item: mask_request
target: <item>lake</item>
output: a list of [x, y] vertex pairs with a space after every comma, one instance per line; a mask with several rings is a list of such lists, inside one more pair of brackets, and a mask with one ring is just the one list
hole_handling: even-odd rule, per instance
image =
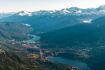
[[56, 57], [48, 56], [48, 58], [47, 56], [48, 60], [52, 62], [65, 64], [71, 65], [77, 67], [81, 68], [79, 69], [82, 70], [91, 70], [87, 65], [86, 63], [76, 60], [73, 60], [65, 59], [61, 57]]

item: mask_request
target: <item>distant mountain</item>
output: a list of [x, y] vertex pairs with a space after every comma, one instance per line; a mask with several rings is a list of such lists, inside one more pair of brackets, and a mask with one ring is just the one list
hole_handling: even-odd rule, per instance
[[[63, 14], [64, 15], [91, 15], [95, 14], [96, 15], [100, 15], [105, 14], [105, 5], [101, 5], [103, 6], [100, 6], [96, 8], [90, 8], [84, 9], [76, 7], [72, 7], [59, 10], [50, 10], [46, 11], [48, 10], [44, 11], [44, 10], [33, 12], [24, 11], [20, 11], [18, 14], [21, 16], [25, 16], [28, 15], [26, 16], [40, 15], [49, 15], [47, 14], [59, 15]], [[25, 15], [20, 15], [23, 13]]]
[[101, 15], [105, 14], [105, 5], [101, 5], [103, 6], [100, 6], [96, 8], [90, 8], [84, 9], [76, 7], [72, 7], [59, 10], [50, 10], [46, 11], [48, 10], [44, 11], [44, 10], [33, 12], [21, 11], [17, 14], [19, 14], [23, 13], [25, 15], [21, 15], [19, 16], [24, 16], [28, 15], [26, 16], [40, 15], [46, 15], [50, 14], [57, 15], [62, 15], [60, 14], [65, 15]]
[[101, 15], [105, 14], [105, 6], [104, 5], [97, 8], [91, 8], [83, 9], [75, 7], [74, 7], [63, 9], [62, 10], [63, 13], [69, 15], [67, 14], [74, 15]]
[[18, 14], [16, 14], [7, 18], [3, 19], [0, 20], [2, 21], [13, 22], [18, 23], [22, 23], [29, 24], [33, 27], [34, 31], [34, 33], [41, 33], [50, 31], [58, 29], [69, 26], [73, 26], [73, 25], [81, 23], [78, 21], [79, 16], [78, 18], [78, 16], [74, 16], [60, 15], [47, 14], [47, 15], [45, 14], [43, 15], [44, 14], [40, 15], [27, 16], [25, 13], [23, 17], [21, 12], [21, 17], [19, 12]]
[[47, 32], [56, 30], [70, 26], [73, 26], [77, 24], [85, 23], [89, 23], [93, 20], [97, 18], [101, 17], [105, 15], [105, 6], [101, 6], [97, 8], [96, 8], [80, 9], [82, 8], [73, 7], [60, 10], [50, 11], [41, 11], [33, 12], [21, 11], [14, 14], [6, 18], [1, 19], [1, 21], [13, 22], [22, 23], [30, 24], [33, 28], [34, 29], [33, 33], [37, 34]]
[[0, 19], [8, 17], [14, 14], [14, 12], [10, 12], [12, 13], [0, 13]]

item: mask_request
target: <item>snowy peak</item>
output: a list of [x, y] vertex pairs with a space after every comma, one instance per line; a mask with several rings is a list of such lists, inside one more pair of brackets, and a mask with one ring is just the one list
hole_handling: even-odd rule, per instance
[[63, 9], [60, 11], [63, 12], [64, 14], [73, 15], [93, 15], [91, 14], [100, 15], [105, 14], [105, 5], [104, 5], [102, 6], [101, 6], [97, 8], [93, 8], [81, 9], [83, 8], [74, 7]]
[[105, 5], [101, 6], [96, 9], [101, 13], [105, 13]]
[[71, 7], [71, 8], [62, 9], [61, 12], [64, 14], [81, 14], [82, 12], [83, 11], [79, 8], [75, 7]]
[[67, 14], [72, 13], [70, 11], [66, 9], [63, 9], [61, 10], [63, 14]]
[[18, 13], [20, 16], [32, 16], [32, 13], [30, 12], [24, 11], [22, 11]]
[[78, 8], [79, 7], [70, 7], [72, 8], [67, 8], [67, 10], [72, 12], [76, 12], [82, 9]]
[[103, 5], [97, 8], [97, 9], [101, 10], [105, 10], [105, 5]]

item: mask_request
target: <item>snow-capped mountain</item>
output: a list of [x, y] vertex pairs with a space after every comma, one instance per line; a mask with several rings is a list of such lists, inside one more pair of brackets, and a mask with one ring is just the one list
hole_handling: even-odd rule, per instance
[[26, 16], [39, 15], [47, 15], [45, 14], [49, 15], [53, 15], [51, 14], [56, 15], [61, 15], [59, 14], [66, 15], [101, 15], [105, 14], [105, 5], [104, 5], [102, 6], [101, 6], [97, 8], [90, 8], [84, 9], [76, 7], [67, 8], [59, 10], [44, 10], [32, 12], [25, 11], [21, 11], [17, 13], [18, 15], [22, 16]]
[[34, 12], [33, 11], [34, 15], [45, 14], [58, 14], [71, 15], [93, 15], [91, 14], [97, 15], [101, 15], [105, 14], [105, 5], [101, 6], [97, 7], [99, 8], [90, 8], [84, 9], [76, 7], [67, 8], [60, 10], [56, 10], [44, 11], [40, 11]]
[[25, 26], [31, 26], [33, 27], [35, 31], [33, 32], [46, 32], [55, 30], [70, 26], [75, 26], [73, 25], [88, 23], [86, 24], [91, 24], [92, 21], [100, 17], [105, 16], [105, 6], [101, 6], [97, 8], [93, 8], [83, 9], [75, 7], [67, 8], [60, 10], [54, 10], [44, 11], [46, 10], [32, 12], [22, 11], [16, 13], [6, 18], [1, 19], [1, 21], [13, 22], [24, 23], [27, 25]]
[[32, 16], [32, 13], [27, 11], [22, 11], [18, 13], [18, 15], [23, 16]]
[[73, 7], [64, 9], [63, 8], [61, 12], [65, 14], [66, 13], [68, 15], [90, 15], [94, 14], [95, 15], [100, 15], [105, 14], [105, 5], [104, 5], [102, 6], [101, 6], [97, 8], [91, 8], [83, 9], [75, 7]]

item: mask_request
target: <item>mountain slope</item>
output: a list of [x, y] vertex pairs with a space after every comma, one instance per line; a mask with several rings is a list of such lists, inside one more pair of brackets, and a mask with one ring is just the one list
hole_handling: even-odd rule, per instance
[[[18, 70], [16, 69], [22, 70], [26, 70], [27, 64], [26, 64], [17, 56], [11, 53], [9, 53], [3, 49], [0, 48], [0, 66], [0, 70], [8, 70], [6, 69], [11, 70]], [[0, 43], [0, 47], [2, 46]]]
[[75, 26], [71, 27], [67, 27], [63, 29], [51, 32], [46, 33], [42, 35], [41, 36], [42, 40], [40, 41], [42, 41], [49, 44], [55, 46], [53, 45], [57, 46], [55, 45], [62, 46], [99, 46], [104, 44], [105, 39], [104, 35], [105, 37], [105, 31], [104, 29], [105, 25], [104, 21], [105, 23], [105, 17], [104, 17], [97, 19], [91, 22], [93, 23], [89, 24], [79, 24]]
[[31, 28], [32, 27], [29, 27], [24, 24], [20, 23], [6, 22], [1, 22], [0, 25], [0, 37], [1, 41], [3, 39], [14, 39], [12, 38], [17, 39], [15, 38], [20, 39], [27, 39], [28, 36], [26, 35], [30, 32]]
[[[47, 14], [49, 13], [42, 15], [25, 16], [21, 16], [17, 15], [17, 14], [7, 18], [4, 19], [6, 20], [2, 19], [0, 20], [5, 21], [12, 22], [21, 23], [30, 24], [33, 28], [35, 33], [46, 32], [59, 29], [67, 26], [72, 26], [79, 23], [78, 18], [78, 16], [74, 16], [60, 15]], [[74, 21], [77, 21], [77, 23], [74, 23]]]
[[[45, 62], [38, 60], [28, 58], [24, 57], [28, 54], [30, 54], [25, 51], [27, 50], [24, 50], [24, 54], [25, 53], [24, 55], [22, 50], [21, 53], [22, 54], [16, 54], [15, 52], [20, 50], [15, 50], [11, 49], [11, 47], [14, 48], [19, 48], [15, 46], [10, 45], [12, 46], [10, 46], [9, 47], [7, 43], [3, 44], [4, 43], [0, 42], [0, 70], [72, 70], [72, 69], [72, 66], [68, 65], [66, 65], [55, 63], [49, 62], [47, 61]], [[79, 69], [75, 68], [73, 70], [77, 70]], [[5, 48], [10, 47], [7, 49]], [[23, 54], [24, 56], [22, 56]]]
[[97, 18], [101, 17], [105, 15], [105, 11], [103, 10], [105, 10], [105, 6], [101, 6], [97, 8], [95, 8], [83, 9], [75, 7], [68, 8], [60, 10], [50, 11], [41, 11], [33, 12], [21, 11], [17, 13], [14, 13], [16, 14], [10, 16], [6, 18], [1, 19], [1, 21], [14, 22], [19, 23], [23, 23], [30, 24], [33, 28], [34, 29], [33, 33], [37, 34], [47, 32], [56, 30], [70, 26], [73, 26], [77, 24], [81, 24], [82, 22], [86, 22], [86, 24], [89, 19], [91, 21]]
[[[100, 17], [102, 18], [99, 18], [91, 22], [91, 24], [79, 24], [71, 27], [67, 27], [62, 29], [51, 32], [50, 32], [40, 35], [41, 37], [40, 42], [41, 40], [41, 47], [50, 48], [59, 49], [61, 50], [63, 48], [62, 54], [61, 52], [59, 56], [64, 58], [76, 60], [79, 60], [87, 63], [87, 64], [91, 69], [92, 70], [100, 70], [98, 69], [104, 70], [105, 68], [105, 59], [104, 61], [105, 55], [104, 57], [105, 51], [105, 17]], [[82, 53], [83, 57], [86, 56], [86, 58], [82, 58], [81, 55]], [[87, 55], [88, 53], [88, 57]]]

